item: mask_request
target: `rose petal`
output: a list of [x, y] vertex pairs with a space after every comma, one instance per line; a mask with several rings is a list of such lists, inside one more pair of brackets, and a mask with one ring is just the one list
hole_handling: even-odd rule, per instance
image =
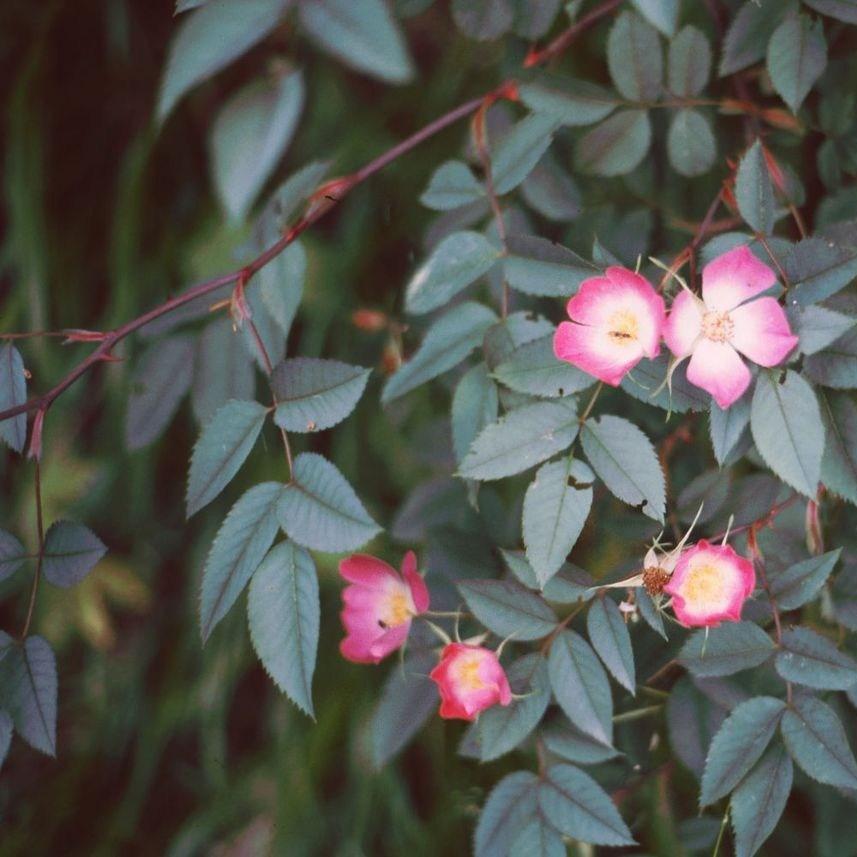
[[709, 309], [728, 311], [768, 289], [776, 282], [776, 276], [773, 270], [758, 259], [746, 245], [741, 245], [719, 256], [705, 266], [702, 275], [702, 293], [704, 302]]
[[664, 339], [671, 352], [678, 358], [683, 358], [692, 353], [693, 347], [701, 333], [701, 321], [704, 306], [699, 299], [683, 288], [674, 300], [664, 328]]
[[554, 352], [557, 358], [573, 364], [585, 372], [612, 386], [618, 386], [625, 374], [641, 360], [644, 353], [641, 344], [634, 340], [615, 340], [604, 329], [568, 322], [564, 322], [559, 325], [554, 338]]
[[733, 330], [730, 340], [731, 344], [742, 353], [757, 364], [767, 367], [775, 366], [782, 362], [798, 343], [798, 337], [793, 335], [784, 309], [773, 297], [762, 297], [734, 309], [730, 314], [733, 324]]
[[339, 566], [340, 575], [346, 580], [352, 583], [374, 589], [386, 588], [389, 584], [391, 578], [395, 581], [399, 580], [398, 572], [385, 562], [372, 556], [364, 554], [354, 554], [340, 561]]
[[727, 408], [742, 395], [750, 383], [751, 375], [749, 370], [733, 347], [727, 343], [720, 343], [705, 339], [700, 339], [694, 350], [687, 369], [688, 381], [712, 394], [719, 407], [723, 409]]

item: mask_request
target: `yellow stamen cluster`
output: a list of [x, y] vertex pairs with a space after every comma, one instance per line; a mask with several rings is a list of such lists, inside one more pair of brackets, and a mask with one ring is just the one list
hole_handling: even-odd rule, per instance
[[709, 340], [722, 343], [728, 341], [733, 333], [734, 327], [734, 323], [728, 312], [721, 312], [713, 310], [705, 313], [702, 319], [702, 332], [704, 337]]
[[407, 594], [401, 590], [397, 590], [389, 595], [384, 606], [384, 611], [382, 617], [382, 621], [385, 627], [397, 627], [410, 619], [413, 615], [410, 604], [410, 600]]
[[615, 344], [628, 344], [636, 340], [639, 330], [638, 320], [634, 314], [628, 310], [620, 310], [611, 315], [608, 325], [608, 335]]
[[479, 670], [481, 662], [480, 658], [473, 656], [465, 656], [460, 659], [458, 663], [454, 666], [455, 677], [458, 683], [467, 691], [476, 691], [485, 688], [485, 683], [479, 674]]
[[690, 568], [681, 588], [682, 597], [689, 603], [696, 604], [706, 604], [717, 603], [721, 600], [723, 592], [723, 583], [720, 571], [715, 565], [701, 563]]

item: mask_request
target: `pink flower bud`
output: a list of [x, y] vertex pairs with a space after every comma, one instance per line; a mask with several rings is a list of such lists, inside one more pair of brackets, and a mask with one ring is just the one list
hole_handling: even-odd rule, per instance
[[359, 663], [376, 663], [405, 644], [413, 618], [429, 609], [429, 594], [425, 583], [418, 572], [415, 554], [411, 550], [402, 560], [402, 577], [387, 563], [370, 555], [356, 554], [341, 561], [339, 567], [341, 576], [350, 583], [342, 592], [344, 606], [340, 616], [347, 634], [340, 645], [340, 651], [346, 659]]
[[474, 720], [480, 712], [497, 704], [505, 706], [510, 704], [512, 697], [511, 689], [506, 675], [495, 652], [484, 647], [459, 643], [449, 643], [443, 650], [440, 662], [431, 672], [430, 677], [438, 686], [441, 697], [440, 717], [447, 719]]

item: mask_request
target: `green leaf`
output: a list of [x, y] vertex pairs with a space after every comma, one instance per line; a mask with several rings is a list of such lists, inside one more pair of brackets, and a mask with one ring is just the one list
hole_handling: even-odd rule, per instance
[[522, 697], [514, 699], [509, 706], [496, 705], [481, 713], [478, 722], [478, 735], [481, 762], [491, 761], [511, 751], [527, 737], [537, 725], [543, 716], [551, 697], [551, 691], [545, 659], [535, 652], [517, 659], [506, 671], [513, 693]]
[[494, 377], [506, 386], [519, 393], [546, 398], [564, 397], [583, 390], [592, 385], [594, 381], [593, 377], [567, 362], [557, 359], [553, 350], [553, 333], [523, 344], [517, 348], [502, 362], [495, 368]]
[[820, 13], [850, 24], [857, 24], [857, 0], [804, 0], [805, 4]]
[[435, 712], [439, 702], [437, 686], [428, 678], [428, 674], [437, 663], [436, 654], [429, 650], [418, 650], [407, 655], [401, 665], [390, 671], [371, 719], [371, 740], [373, 765], [377, 770], [389, 762], [411, 739]]
[[230, 401], [218, 410], [211, 421], [207, 423], [194, 447], [191, 459], [186, 497], [187, 513], [188, 518], [215, 499], [235, 476], [254, 446], [264, 424], [268, 409], [257, 402], [241, 401]]
[[246, 298], [255, 330], [248, 324], [242, 324], [240, 328], [246, 352], [254, 358], [259, 369], [267, 375], [268, 371], [268, 361], [274, 365], [284, 358], [286, 347], [286, 338], [282, 330], [268, 311], [261, 289], [253, 288], [246, 291]]
[[489, 376], [487, 366], [483, 363], [479, 363], [463, 375], [456, 388], [453, 397], [451, 411], [452, 434], [456, 460], [460, 463], [465, 457], [473, 441], [484, 427], [496, 421], [499, 410], [499, 398], [497, 388]]
[[681, 109], [673, 115], [670, 125], [667, 142], [669, 161], [678, 173], [687, 177], [693, 177], [704, 174], [713, 166], [716, 156], [716, 144], [710, 124], [702, 114], [693, 109]]
[[650, 147], [652, 132], [650, 119], [647, 110], [631, 109], [624, 109], [609, 117], [587, 133], [578, 141], [575, 152], [576, 165], [581, 171], [607, 177], [623, 175], [632, 171], [643, 161]]
[[587, 81], [555, 76], [543, 75], [535, 83], [522, 83], [519, 91], [522, 102], [532, 110], [546, 115], [567, 126], [583, 126], [595, 123], [607, 117], [618, 105], [619, 101], [610, 91]]
[[471, 38], [483, 41], [489, 41], [497, 39], [511, 28], [514, 20], [514, 10], [510, 0], [452, 0], [452, 14], [455, 22], [460, 31]]
[[587, 774], [571, 765], [557, 764], [548, 770], [539, 787], [538, 796], [539, 807], [552, 825], [566, 835], [590, 844], [616, 846], [636, 844], [609, 795]]
[[249, 589], [247, 606], [249, 628], [253, 646], [264, 668], [276, 684], [302, 710], [313, 717], [312, 683], [318, 645], [320, 617], [319, 592], [316, 569], [311, 557], [306, 551], [287, 542], [281, 542], [269, 552], [253, 575]]
[[108, 550], [96, 535], [86, 527], [78, 523], [66, 521], [59, 521], [52, 524], [46, 533], [42, 568], [45, 578], [54, 585], [63, 588], [68, 588], [82, 581]]
[[757, 233], [770, 234], [774, 221], [774, 200], [773, 187], [760, 141], [756, 140], [740, 161], [736, 177], [735, 196], [739, 211], [746, 223]]
[[200, 600], [200, 619], [202, 639], [206, 641], [213, 629], [226, 614], [266, 555], [277, 532], [276, 506], [284, 487], [276, 482], [266, 482], [249, 489], [233, 506], [215, 536], [203, 570]]
[[730, 803], [730, 815], [735, 834], [736, 857], [752, 857], [774, 830], [782, 814], [791, 790], [793, 775], [793, 767], [791, 759], [783, 747], [778, 744], [770, 748], [733, 793]]
[[789, 296], [801, 306], [808, 306], [832, 296], [849, 284], [857, 275], [857, 249], [833, 240], [811, 237], [794, 244], [783, 259], [784, 269], [792, 285]]
[[630, 101], [643, 102], [654, 102], [660, 95], [663, 77], [663, 57], [660, 39], [656, 30], [638, 15], [632, 12], [624, 12], [619, 15], [609, 33], [607, 45], [607, 57], [611, 78], [621, 94]]
[[288, 336], [302, 299], [307, 267], [306, 251], [301, 243], [295, 241], [259, 272], [259, 288], [264, 306], [270, 316], [280, 329], [284, 336]]
[[816, 698], [797, 694], [790, 709], [784, 714], [782, 724], [782, 735], [791, 756], [808, 775], [817, 781], [840, 788], [857, 789], [857, 764], [850, 748], [841, 722], [830, 707]]
[[604, 416], [597, 420], [588, 420], [581, 429], [581, 438], [583, 449], [595, 472], [614, 495], [627, 504], [641, 507], [644, 514], [658, 521], [663, 522], [665, 507], [665, 482], [661, 466], [651, 442], [639, 428], [623, 418], [612, 416]]
[[224, 106], [213, 123], [210, 140], [211, 162], [215, 188], [222, 208], [232, 221], [240, 223], [244, 220], [258, 194], [276, 166], [292, 139], [303, 107], [305, 92], [302, 74], [298, 71], [287, 74], [274, 83], [265, 80], [257, 81], [238, 91]]
[[207, 325], [199, 339], [192, 384], [191, 399], [197, 421], [204, 426], [222, 406], [232, 399], [243, 400], [252, 399], [255, 392], [255, 380], [253, 364], [244, 347], [240, 337], [232, 328], [231, 319], [221, 318]]
[[302, 0], [298, 5], [300, 22], [310, 36], [320, 47], [352, 68], [388, 83], [399, 84], [407, 83], [413, 78], [414, 70], [402, 32], [383, 0]]
[[447, 236], [433, 251], [428, 259], [416, 271], [405, 288], [405, 307], [407, 312], [418, 315], [430, 312], [442, 306], [488, 271], [498, 261], [500, 254], [497, 248], [481, 234], [473, 231], [463, 231]]
[[511, 637], [519, 641], [540, 639], [554, 631], [557, 621], [555, 614], [542, 597], [511, 580], [469, 580], [458, 583], [458, 588], [469, 608], [478, 621], [501, 638]]
[[675, 756], [699, 779], [702, 775], [709, 746], [714, 735], [719, 729], [725, 719], [725, 710], [701, 692], [690, 678], [685, 676], [679, 679], [672, 688], [666, 706], [666, 718], [670, 745]]
[[505, 776], [493, 789], [481, 811], [475, 833], [474, 849], [475, 857], [507, 857], [510, 844], [519, 831], [536, 815], [536, 791], [539, 786], [539, 777], [528, 771], [519, 771]]
[[558, 161], [549, 150], [544, 155], [521, 186], [521, 194], [528, 205], [539, 214], [550, 220], [562, 223], [574, 220], [581, 215], [581, 195], [576, 183], [568, 172]]
[[579, 537], [591, 509], [593, 493], [591, 485], [595, 477], [586, 465], [569, 457], [545, 464], [538, 470], [524, 497], [522, 524], [527, 558], [534, 571], [541, 589], [557, 573]]
[[555, 402], [540, 402], [515, 409], [482, 430], [473, 443], [459, 470], [460, 476], [486, 481], [513, 475], [528, 469], [570, 446], [578, 432], [577, 409], [573, 399], [565, 399]]
[[521, 235], [510, 235], [507, 240], [508, 251], [503, 263], [505, 275], [510, 286], [526, 294], [554, 297], [568, 297], [575, 293], [583, 281], [600, 273], [599, 269], [572, 251], [559, 244], [537, 236]]
[[282, 528], [294, 542], [310, 549], [331, 552], [343, 552], [360, 548], [382, 530], [368, 514], [351, 486], [332, 463], [316, 453], [302, 453], [294, 459], [292, 481], [284, 487], [277, 506], [277, 514]]
[[787, 371], [784, 382], [778, 383], [773, 373], [763, 372], [758, 378], [751, 408], [751, 427], [754, 441], [759, 452], [771, 470], [785, 482], [808, 497], [814, 498], [817, 491], [824, 448], [824, 429], [816, 396], [811, 386], [791, 369]]
[[27, 554], [26, 550], [17, 538], [13, 535], [4, 530], [0, 530], [0, 582], [11, 576], [22, 564]]
[[767, 68], [774, 88], [793, 112], [797, 113], [800, 106], [815, 83], [823, 72], [827, 64], [827, 49], [822, 22], [813, 20], [806, 15], [788, 16], [775, 30], [768, 44], [767, 53]]
[[0, 770], [2, 770], [2, 766], [8, 753], [11, 743], [13, 732], [13, 724], [10, 716], [4, 711], [0, 709]]
[[771, 593], [775, 598], [780, 609], [787, 610], [797, 609], [815, 598], [827, 580], [841, 554], [841, 547], [833, 551], [797, 563], [778, 573], [769, 575]]
[[298, 357], [281, 361], [275, 368], [270, 380], [277, 403], [274, 419], [275, 423], [288, 431], [306, 433], [327, 429], [342, 421], [352, 412], [363, 393], [371, 370], [334, 360]]
[[561, 4], [561, 0], [512, 0], [515, 10], [514, 32], [523, 38], [532, 41], [542, 38], [548, 33], [559, 11]]
[[857, 661], [837, 649], [835, 645], [824, 637], [805, 627], [797, 627], [783, 631], [781, 648], [775, 659], [775, 667], [780, 676], [787, 681], [818, 689], [845, 690], [857, 683]]
[[435, 170], [425, 191], [420, 198], [421, 203], [429, 208], [440, 211], [452, 210], [473, 203], [485, 197], [485, 190], [465, 163], [453, 160], [445, 162]]
[[583, 637], [572, 631], [563, 631], [554, 640], [551, 646], [548, 664], [550, 678], [556, 700], [575, 726], [586, 734], [607, 745], [612, 744], [612, 725], [613, 705], [608, 678], [597, 657]]
[[750, 420], [751, 406], [749, 398], [744, 396], [726, 409], [722, 409], [712, 400], [710, 407], [710, 434], [713, 451], [718, 464], [722, 467], [732, 452], [740, 442], [748, 427]]
[[850, 396], [839, 393], [822, 393], [820, 397], [822, 416], [826, 426], [826, 442], [821, 471], [822, 482], [829, 490], [857, 505], [857, 403]]
[[823, 386], [840, 389], [857, 389], [857, 329], [853, 329], [821, 351], [808, 357], [804, 364], [805, 373], [810, 379]]
[[21, 644], [10, 645], [0, 664], [0, 684], [4, 691], [3, 706], [12, 719], [16, 732], [33, 748], [52, 757], [56, 756], [57, 688], [57, 674], [55, 656], [49, 644], [41, 636], [30, 636]]
[[703, 411], [709, 409], [711, 398], [700, 389], [687, 381], [685, 364], [681, 364], [673, 370], [669, 386], [664, 384], [670, 369], [670, 359], [668, 355], [662, 354], [653, 360], [643, 358], [621, 383], [621, 388], [630, 395], [639, 400], [672, 413], [684, 413], [688, 411]]
[[696, 631], [684, 642], [678, 657], [679, 663], [695, 675], [701, 677], [725, 676], [760, 665], [769, 659], [775, 648], [774, 641], [754, 622], [744, 621]]
[[492, 371], [496, 370], [497, 366], [513, 354], [516, 349], [523, 345], [554, 332], [554, 326], [547, 320], [531, 312], [519, 311], [512, 314], [491, 327], [486, 333], [483, 344], [483, 350], [487, 364]]
[[764, 57], [771, 36], [785, 16], [797, 8], [797, 0], [777, 0], [773, 2], [758, 3], [753, 0], [745, 0], [744, 4], [738, 12], [729, 27], [724, 41], [719, 73], [723, 77], [750, 66]]
[[486, 330], [497, 321], [497, 317], [490, 309], [477, 303], [465, 302], [456, 306], [435, 321], [429, 329], [420, 347], [414, 355], [395, 372], [387, 382], [382, 393], [382, 403], [386, 404], [453, 368], [465, 358], [470, 352], [481, 344]]
[[713, 739], [709, 749], [701, 785], [700, 806], [709, 805], [733, 790], [761, 757], [775, 732], [785, 709], [785, 703], [772, 697], [760, 696], [741, 703], [735, 707]]
[[646, 19], [666, 36], [670, 37], [674, 35], [679, 15], [680, 0], [632, 0], [633, 4]]
[[516, 835], [509, 851], [509, 857], [566, 857], [567, 851], [560, 833], [547, 822], [548, 821], [540, 815], [531, 821]]
[[689, 98], [699, 96], [708, 82], [711, 70], [712, 54], [708, 39], [699, 29], [691, 25], [686, 25], [670, 42], [668, 56], [668, 83], [670, 91], [675, 96]]
[[551, 752], [565, 760], [581, 764], [599, 764], [621, 754], [613, 747], [600, 742], [582, 732], [568, 722], [563, 726], [551, 725], [542, 733], [546, 746]]
[[192, 382], [194, 353], [193, 340], [187, 335], [176, 335], [154, 342], [142, 355], [132, 377], [125, 422], [125, 444], [130, 451], [140, 449], [155, 441], [169, 425]]
[[282, 15], [290, 4], [290, 0], [244, 0], [239, 5], [230, 0], [211, 0], [183, 20], [171, 44], [158, 99], [157, 118], [162, 123], [178, 101], [192, 88], [205, 79], [215, 74], [268, 35], [278, 24]]
[[[11, 343], [8, 342], [0, 348], [0, 412], [25, 403], [27, 399], [27, 389], [25, 369], [22, 357], [19, 352]], [[0, 439], [19, 454], [23, 451], [27, 436], [27, 415], [24, 413], [0, 422]]]
[[593, 647], [610, 672], [619, 683], [634, 695], [636, 687], [634, 657], [627, 625], [614, 601], [607, 597], [594, 600], [587, 614], [587, 631]]
[[791, 322], [793, 332], [798, 335], [800, 340], [799, 347], [801, 352], [806, 355], [812, 355], [826, 348], [857, 325], [857, 319], [834, 311], [822, 306], [815, 306], [811, 305], [801, 309], [790, 308], [788, 315]]
[[520, 184], [532, 171], [552, 142], [554, 134], [560, 123], [551, 116], [534, 112], [517, 123], [501, 138], [491, 156], [491, 171], [495, 191], [499, 196], [508, 193]]

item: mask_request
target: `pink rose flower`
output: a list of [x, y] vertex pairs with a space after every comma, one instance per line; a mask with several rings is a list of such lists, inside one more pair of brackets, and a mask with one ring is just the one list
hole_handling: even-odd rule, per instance
[[567, 309], [571, 322], [561, 322], [554, 337], [554, 352], [557, 358], [570, 363], [607, 384], [618, 386], [625, 374], [644, 357], [653, 358], [659, 354], [661, 335], [665, 317], [664, 302], [645, 278], [623, 267], [608, 267], [604, 275], [584, 280], [579, 290], [568, 302]]
[[355, 554], [341, 561], [339, 567], [341, 576], [351, 584], [342, 591], [344, 607], [340, 615], [347, 635], [340, 645], [340, 651], [346, 659], [359, 663], [377, 663], [404, 644], [408, 636], [413, 617], [429, 609], [429, 594], [424, 581], [418, 572], [415, 554], [410, 550], [402, 560], [402, 577], [387, 563], [369, 555]]
[[772, 367], [781, 363], [797, 344], [799, 338], [792, 334], [785, 312], [775, 298], [769, 296], [752, 300], [776, 282], [776, 275], [769, 267], [757, 259], [747, 246], [743, 245], [721, 255], [705, 266], [702, 275], [702, 299], [684, 289], [675, 297], [664, 331], [665, 342], [678, 359], [691, 356], [686, 375], [691, 383], [711, 393], [720, 408], [726, 409], [743, 394], [751, 381], [751, 373], [739, 353], [761, 366]]
[[686, 627], [711, 627], [719, 625], [721, 621], [740, 621], [744, 601], [753, 593], [756, 581], [752, 562], [736, 553], [731, 546], [723, 545], [711, 545], [705, 540], [701, 540], [695, 545], [681, 554], [671, 577], [663, 591], [672, 596], [673, 610], [679, 622]]
[[495, 652], [484, 647], [458, 643], [450, 643], [444, 647], [440, 662], [430, 673], [430, 677], [438, 686], [441, 697], [440, 717], [447, 719], [461, 719], [473, 721], [480, 712], [497, 704], [505, 706], [510, 704], [512, 697], [511, 689], [506, 675]]

